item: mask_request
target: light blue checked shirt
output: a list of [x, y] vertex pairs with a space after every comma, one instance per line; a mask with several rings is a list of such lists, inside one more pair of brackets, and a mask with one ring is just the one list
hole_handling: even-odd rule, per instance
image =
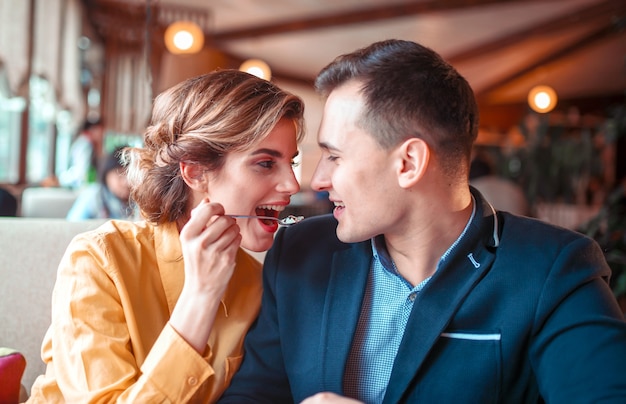
[[[372, 239], [373, 259], [360, 315], [348, 360], [344, 377], [344, 395], [358, 399], [368, 404], [382, 403], [395, 358], [401, 341], [416, 297], [430, 279], [429, 277], [414, 287], [400, 275], [387, 251], [383, 235]], [[465, 234], [475, 215], [475, 201], [473, 211], [462, 233], [441, 258], [437, 268], [438, 269]]]

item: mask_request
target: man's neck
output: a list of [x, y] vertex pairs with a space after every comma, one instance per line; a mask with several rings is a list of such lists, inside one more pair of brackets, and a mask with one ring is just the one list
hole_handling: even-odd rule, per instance
[[442, 256], [459, 237], [467, 225], [473, 210], [473, 203], [470, 195], [464, 208], [444, 210], [439, 209], [426, 215], [420, 215], [421, 217], [416, 223], [403, 227], [403, 231], [397, 234], [391, 233], [384, 235], [385, 243], [389, 254], [400, 274], [413, 285], [417, 285], [425, 279], [433, 275]]

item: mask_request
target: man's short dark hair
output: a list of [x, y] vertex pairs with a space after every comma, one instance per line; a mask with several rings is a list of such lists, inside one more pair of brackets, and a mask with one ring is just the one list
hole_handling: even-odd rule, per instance
[[331, 91], [349, 81], [361, 82], [365, 105], [360, 122], [363, 129], [373, 136], [382, 147], [391, 148], [411, 137], [422, 138], [438, 156], [444, 168], [452, 175], [467, 175], [471, 150], [478, 133], [478, 109], [474, 94], [468, 82], [449, 64], [439, 55], [431, 49], [411, 41], [399, 40], [386, 40], [338, 57], [320, 72], [315, 82], [316, 91], [327, 97]]

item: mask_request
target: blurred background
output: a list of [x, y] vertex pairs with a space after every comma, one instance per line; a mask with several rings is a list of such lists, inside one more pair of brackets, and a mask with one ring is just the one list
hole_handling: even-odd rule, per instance
[[528, 215], [586, 233], [599, 240], [618, 265], [626, 266], [624, 190], [626, 155], [626, 2], [619, 0], [338, 0], [0, 0], [0, 185], [17, 199], [17, 215], [46, 215], [40, 210], [27, 212], [24, 191], [33, 188], [67, 188], [57, 180], [70, 164], [70, 148], [85, 122], [98, 122], [102, 129], [93, 142], [97, 159], [123, 144], [141, 145], [141, 135], [148, 121], [153, 97], [183, 79], [219, 68], [249, 68], [305, 99], [308, 137], [301, 147], [302, 161], [297, 173], [304, 190], [295, 198], [292, 210], [308, 215], [326, 212], [329, 206], [307, 187], [318, 158], [315, 137], [323, 104], [311, 87], [317, 72], [337, 56], [380, 40], [392, 38], [414, 40], [436, 50], [468, 79], [478, 97], [482, 123], [475, 153], [487, 162], [494, 176], [515, 184], [522, 192]]

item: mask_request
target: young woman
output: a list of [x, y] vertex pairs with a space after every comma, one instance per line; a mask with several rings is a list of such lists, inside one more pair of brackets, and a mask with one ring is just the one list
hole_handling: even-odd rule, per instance
[[190, 79], [161, 94], [155, 101], [151, 124], [144, 134], [144, 147], [125, 151], [132, 197], [146, 220], [139, 222], [109, 221], [97, 230], [75, 237], [61, 262], [53, 295], [52, 323], [43, 341], [42, 356], [47, 365], [46, 373], [35, 381], [31, 393], [30, 402], [215, 402], [242, 361], [242, 339], [259, 311], [261, 292], [261, 265], [240, 247], [259, 252], [270, 248], [278, 223], [265, 219], [234, 219], [228, 215], [257, 215], [277, 217], [300, 188], [292, 171], [298, 143], [303, 135], [303, 102], [297, 97], [281, 90], [271, 83], [239, 71], [225, 70]]

